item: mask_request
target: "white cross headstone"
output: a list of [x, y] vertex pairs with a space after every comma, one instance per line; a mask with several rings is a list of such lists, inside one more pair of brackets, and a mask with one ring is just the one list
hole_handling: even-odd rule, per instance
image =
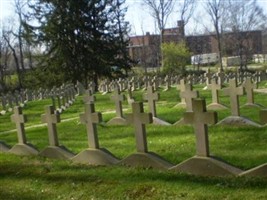
[[144, 103], [138, 102], [134, 102], [132, 105], [132, 114], [127, 114], [126, 117], [127, 123], [132, 124], [133, 124], [135, 132], [136, 144], [137, 152], [141, 152], [145, 153], [148, 151], [147, 146], [147, 141], [145, 124], [148, 124], [153, 122], [152, 115], [151, 113], [144, 113], [143, 104]]
[[208, 129], [207, 124], [215, 124], [217, 121], [217, 113], [215, 112], [207, 112], [206, 109], [206, 105], [205, 100], [201, 99], [202, 100], [195, 100], [194, 98], [193, 103], [193, 110], [190, 112], [186, 112], [184, 115], [184, 122], [189, 124], [193, 124], [196, 136], [196, 142], [197, 156], [209, 157], [209, 146], [208, 133]]

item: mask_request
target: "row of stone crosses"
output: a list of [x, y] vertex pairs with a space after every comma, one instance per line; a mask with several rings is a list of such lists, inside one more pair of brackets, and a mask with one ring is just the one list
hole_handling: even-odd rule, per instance
[[[15, 106], [14, 113], [11, 117], [12, 121], [16, 123], [18, 143], [10, 149], [4, 142], [0, 143], [0, 150], [21, 155], [38, 155], [51, 158], [69, 159], [75, 163], [94, 165], [122, 165], [154, 168], [162, 170], [172, 170], [191, 174], [209, 176], [256, 176], [267, 177], [267, 163], [246, 171], [240, 169], [210, 155], [208, 133], [208, 124], [217, 124], [217, 113], [214, 111], [207, 111], [206, 103], [204, 99], [197, 98], [197, 92], [192, 90], [192, 85], [184, 83], [182, 79], [180, 86], [181, 93], [181, 98], [183, 98], [187, 107], [183, 117], [183, 123], [193, 125], [196, 138], [196, 154], [195, 156], [175, 165], [167, 161], [159, 155], [154, 152], [150, 152], [147, 145], [146, 124], [153, 123], [156, 117], [155, 106], [155, 101], [159, 98], [152, 85], [147, 85], [147, 92], [145, 96], [148, 101], [150, 113], [144, 113], [143, 102], [131, 102], [132, 112], [123, 116], [121, 106], [122, 96], [118, 87], [115, 88], [114, 94], [111, 98], [116, 102], [116, 113], [115, 122], [118, 118], [122, 118], [125, 124], [133, 124], [136, 143], [136, 152], [120, 160], [108, 150], [100, 147], [98, 137], [97, 127], [96, 125], [102, 121], [102, 114], [95, 111], [94, 100], [93, 95], [88, 91], [84, 98], [85, 108], [85, 112], [80, 115], [80, 122], [86, 125], [88, 142], [88, 148], [77, 154], [70, 151], [65, 147], [61, 145], [58, 139], [57, 126], [60, 121], [60, 113], [55, 111], [54, 105], [45, 107], [45, 114], [41, 116], [42, 122], [47, 124], [49, 145], [44, 150], [40, 151], [27, 141], [24, 126], [27, 117], [22, 113], [22, 107]], [[239, 116], [238, 95], [243, 94], [245, 88], [238, 87], [236, 79], [231, 79], [229, 87], [224, 89], [225, 94], [229, 94], [231, 101], [231, 107], [233, 119], [239, 118], [245, 120]], [[251, 79], [247, 78], [243, 87], [254, 88]], [[190, 92], [196, 94], [189, 97]], [[216, 84], [213, 80], [211, 84]]]
[[[53, 87], [52, 90], [39, 88], [38, 90], [32, 91], [27, 89], [5, 94], [0, 96], [0, 101], [2, 106], [2, 110], [0, 110], [0, 115], [3, 115], [8, 112], [12, 112], [14, 106], [23, 106], [29, 101], [46, 99], [51, 97], [52, 103], [60, 113], [71, 105], [76, 95], [84, 94], [85, 88], [81, 83], [77, 82], [75, 86], [72, 84], [63, 84], [60, 88]], [[146, 89], [148, 85], [152, 85], [156, 89], [160, 87], [165, 87], [165, 91], [169, 90], [173, 85], [178, 85], [183, 78], [179, 76], [168, 76], [168, 75], [163, 78], [156, 76], [152, 77], [146, 76], [140, 78], [134, 77], [127, 79], [122, 79], [110, 81], [106, 80], [102, 81], [99, 87], [99, 91], [106, 94], [114, 90], [114, 88], [118, 86], [121, 91], [130, 90], [134, 91], [142, 88]], [[190, 75], [184, 78], [185, 82], [192, 84], [207, 83], [205, 84], [210, 85], [213, 79], [217, 80], [217, 83], [222, 86], [223, 83], [227, 83], [232, 78], [236, 78], [239, 82], [243, 82], [248, 76], [256, 83], [267, 79], [267, 73], [263, 71], [252, 74], [248, 72], [241, 73], [235, 72], [225, 73], [219, 70], [217, 73], [213, 73], [208, 70], [207, 73], [199, 75]], [[87, 86], [90, 91], [95, 92], [95, 86], [94, 82], [90, 82], [88, 86]], [[129, 91], [129, 97], [131, 100], [131, 94]]]
[[38, 90], [27, 90], [29, 89], [23, 90], [17, 91], [17, 90], [13, 93], [10, 92], [6, 94], [1, 96], [0, 99], [2, 107], [2, 110], [0, 110], [0, 115], [4, 115], [8, 112], [12, 112], [14, 107], [15, 106], [19, 106], [23, 107], [28, 103], [26, 102], [41, 100], [51, 98], [52, 102], [52, 105], [56, 107], [59, 112], [63, 111], [71, 105], [74, 101], [77, 94], [78, 89], [75, 88], [79, 87], [79, 84], [81, 83], [77, 83], [76, 87], [72, 84], [64, 84], [60, 87], [54, 87], [51, 89], [52, 90], [39, 88]]

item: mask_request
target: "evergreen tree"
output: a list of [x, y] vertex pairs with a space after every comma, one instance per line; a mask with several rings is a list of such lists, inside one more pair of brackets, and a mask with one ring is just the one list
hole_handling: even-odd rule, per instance
[[28, 23], [28, 30], [33, 30], [35, 42], [43, 46], [45, 50], [45, 55], [43, 61], [43, 70], [49, 70], [57, 74], [63, 73], [64, 81], [71, 81], [75, 83], [78, 80], [86, 84], [89, 78], [97, 80], [99, 76], [112, 76], [112, 70], [115, 65], [118, 71], [130, 69], [129, 60], [126, 48], [128, 44], [128, 39], [127, 35], [129, 27], [128, 23], [124, 21], [124, 16], [127, 8], [121, 8], [126, 0], [39, 0], [33, 2], [30, 6], [32, 13], [33, 20], [38, 22], [38, 26]]

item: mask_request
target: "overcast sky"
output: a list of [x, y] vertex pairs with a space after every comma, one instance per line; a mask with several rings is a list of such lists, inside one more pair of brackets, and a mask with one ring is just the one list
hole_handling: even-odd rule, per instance
[[[131, 26], [131, 35], [135, 35], [135, 34], [139, 35], [148, 32], [154, 33], [156, 32], [154, 19], [150, 17], [150, 16], [147, 9], [141, 4], [142, 0], [126, 0], [126, 3], [128, 7], [128, 11], [126, 15], [126, 20], [130, 22]], [[14, 15], [13, 0], [0, 0], [0, 29], [4, 23], [2, 22], [10, 16]], [[175, 27], [179, 18], [178, 12], [174, 12], [170, 17], [168, 21], [167, 27]], [[192, 21], [188, 23], [187, 29], [187, 33], [192, 33], [193, 28], [195, 28], [195, 24], [192, 19]], [[267, 13], [267, 0], [258, 0], [258, 2], [265, 10]], [[205, 0], [197, 0], [200, 2], [205, 2]], [[178, 2], [182, 0], [174, 0]], [[239, 0], [241, 2], [245, 0]], [[195, 17], [199, 19], [199, 16]]]

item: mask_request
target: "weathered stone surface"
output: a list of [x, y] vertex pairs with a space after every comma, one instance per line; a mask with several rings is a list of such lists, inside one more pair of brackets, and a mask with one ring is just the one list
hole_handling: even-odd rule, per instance
[[242, 87], [237, 87], [237, 83], [236, 79], [230, 79], [229, 83], [229, 87], [224, 89], [223, 90], [224, 94], [230, 96], [230, 100], [231, 114], [233, 116], [240, 116], [239, 103], [239, 96], [244, 94], [244, 88]]
[[18, 155], [38, 155], [39, 153], [39, 152], [33, 145], [29, 144], [22, 144], [20, 143], [15, 145], [8, 151], [11, 153]]
[[148, 104], [149, 112], [153, 114], [152, 115], [153, 117], [157, 117], [156, 108], [155, 102], [159, 100], [159, 93], [155, 92], [154, 87], [149, 85], [147, 88], [147, 94], [144, 94], [143, 98], [148, 101]]
[[93, 102], [91, 102], [85, 104], [85, 113], [84, 113], [80, 115], [80, 122], [86, 125], [87, 132], [88, 144], [89, 148], [99, 149], [99, 144], [97, 130], [96, 124], [101, 122], [102, 120], [102, 114], [98, 112], [95, 112], [95, 107]]
[[112, 99], [115, 103], [116, 111], [116, 117], [111, 119], [111, 120], [106, 123], [109, 125], [126, 125], [126, 121], [123, 115], [122, 102], [123, 101], [125, 100], [125, 95], [121, 94], [119, 89], [120, 88], [116, 87], [115, 86], [114, 93], [111, 97], [111, 101]]
[[262, 177], [267, 178], [267, 163], [261, 165], [246, 171], [240, 174], [240, 176], [253, 177]]
[[254, 103], [254, 91], [252, 90], [256, 89], [257, 85], [256, 87], [256, 83], [253, 83], [251, 79], [252, 78], [246, 78], [246, 80], [244, 81], [242, 85], [245, 89], [247, 100], [246, 104], [252, 106]]
[[117, 164], [119, 161], [114, 155], [107, 150], [105, 149], [99, 148], [101, 149], [88, 148], [72, 158], [72, 160], [74, 163], [78, 163], [92, 165], [102, 165], [104, 166]]
[[55, 112], [55, 108], [52, 106], [46, 106], [45, 109], [45, 114], [41, 115], [43, 124], [44, 123], [47, 123], [48, 131], [49, 141], [49, 145], [52, 146], [57, 146], [59, 145], [57, 133], [56, 124], [60, 122], [60, 117], [59, 113]]
[[197, 98], [199, 95], [198, 91], [193, 91], [192, 85], [190, 84], [185, 84], [185, 90], [181, 92], [180, 93], [181, 98], [185, 99], [186, 107], [186, 111], [192, 111], [192, 100], [193, 98]]
[[170, 168], [170, 170], [173, 170], [177, 172], [181, 172], [195, 175], [206, 176], [235, 176], [241, 173], [243, 171], [226, 163], [217, 159], [210, 157], [204, 157], [194, 156], [196, 157], [189, 158], [189, 159], [174, 167]]
[[95, 108], [93, 102], [89, 103], [86, 103], [85, 106], [85, 113], [84, 113], [80, 115], [80, 119], [83, 124], [86, 124], [87, 130], [88, 144], [89, 148], [85, 150], [84, 150], [74, 157], [72, 159], [73, 162], [77, 163], [93, 165], [109, 165], [116, 164], [119, 160], [114, 156], [107, 150], [102, 148], [99, 148], [99, 144], [97, 130], [96, 124], [101, 122], [102, 121], [102, 117], [101, 113], [97, 112], [95, 112]]
[[186, 112], [184, 115], [184, 122], [187, 124], [193, 124], [196, 137], [196, 155], [199, 156], [204, 156], [208, 157], [209, 155], [209, 147], [208, 132], [208, 128], [207, 124], [215, 124], [217, 121], [217, 113], [215, 112], [207, 112], [206, 108], [206, 104], [204, 99], [194, 99], [192, 105], [193, 107], [191, 112]]
[[133, 113], [131, 114], [126, 115], [126, 119], [129, 124], [133, 124], [135, 133], [136, 143], [136, 147], [137, 153], [135, 153], [131, 155], [119, 162], [119, 164], [126, 165], [144, 167], [148, 168], [151, 167], [159, 169], [166, 169], [170, 167], [171, 165], [160, 157], [154, 153], [150, 152], [148, 152], [147, 141], [146, 131], [145, 124], [153, 123], [152, 122], [152, 114], [150, 113], [144, 113], [143, 107], [143, 103], [139, 102], [134, 102], [132, 105], [132, 109]]
[[210, 89], [212, 93], [212, 103], [207, 106], [208, 109], [216, 110], [220, 110], [227, 109], [227, 107], [226, 106], [221, 104], [219, 101], [219, 90], [223, 89], [221, 85], [217, 83], [216, 79], [212, 79], [211, 83], [212, 84], [208, 85], [208, 89]]
[[37, 149], [32, 145], [28, 143], [27, 142], [25, 132], [24, 124], [27, 120], [26, 121], [26, 117], [22, 112], [22, 108], [18, 106], [15, 106], [14, 109], [14, 113], [11, 117], [11, 121], [15, 123], [16, 125], [17, 132], [18, 144], [17, 144], [10, 149], [9, 152], [14, 154], [21, 155], [36, 155], [39, 153]]
[[261, 127], [261, 125], [248, 119], [244, 117], [238, 116], [231, 116], [227, 117], [217, 123], [217, 125], [226, 125], [243, 126], [248, 126]]
[[156, 117], [153, 117], [153, 124], [158, 125], [163, 125], [167, 126], [171, 125], [171, 124], [167, 122]]
[[24, 124], [27, 120], [26, 121], [26, 116], [22, 114], [22, 108], [18, 106], [15, 106], [14, 109], [14, 113], [11, 117], [11, 121], [15, 123], [16, 125], [18, 141], [19, 144], [25, 144], [26, 142], [26, 137], [25, 133]]
[[74, 154], [68, 150], [68, 149], [63, 146], [49, 146], [47, 147], [38, 154], [41, 156], [50, 158], [59, 159], [70, 159], [75, 156], [74, 155]]
[[170, 168], [174, 166], [156, 154], [152, 152], [147, 152], [145, 153], [139, 152], [132, 154], [118, 163], [121, 165], [123, 165], [135, 167], [152, 168], [161, 170], [165, 170]]

